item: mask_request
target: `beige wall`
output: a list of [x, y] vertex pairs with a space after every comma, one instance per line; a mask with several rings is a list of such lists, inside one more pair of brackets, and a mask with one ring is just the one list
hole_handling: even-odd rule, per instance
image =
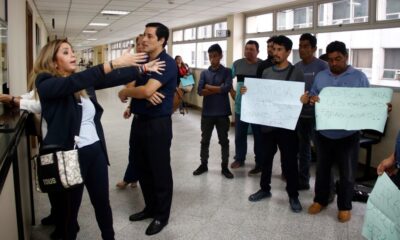
[[13, 178], [14, 178], [12, 170], [14, 165], [11, 165], [10, 170], [6, 178], [2, 191], [0, 195], [0, 231], [2, 239], [18, 239], [18, 231], [17, 224], [15, 199], [14, 188], [14, 183]]

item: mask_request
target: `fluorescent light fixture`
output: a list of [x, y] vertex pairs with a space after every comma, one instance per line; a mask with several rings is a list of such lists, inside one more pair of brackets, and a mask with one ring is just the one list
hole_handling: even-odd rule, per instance
[[86, 40], [90, 41], [96, 41], [98, 39], [94, 38], [90, 38]]
[[111, 15], [126, 15], [130, 13], [131, 12], [126, 11], [112, 10], [104, 10], [100, 12], [102, 13], [100, 14]]
[[86, 33], [95, 33], [98, 31], [94, 30], [84, 30], [81, 32]]
[[106, 23], [95, 23], [93, 22], [88, 25], [93, 26], [107, 26], [110, 24]]

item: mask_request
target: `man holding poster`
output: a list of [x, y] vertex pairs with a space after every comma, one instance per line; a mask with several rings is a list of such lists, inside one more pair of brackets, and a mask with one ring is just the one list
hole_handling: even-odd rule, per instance
[[[292, 211], [297, 213], [301, 211], [302, 207], [298, 198], [298, 166], [297, 162], [298, 144], [297, 136], [294, 127], [292, 130], [284, 128], [268, 126], [262, 126], [263, 162], [260, 184], [261, 189], [255, 193], [249, 196], [249, 201], [255, 202], [267, 197], [271, 197], [271, 185], [270, 187], [271, 180], [272, 168], [274, 156], [279, 146], [281, 153], [282, 169], [287, 181], [286, 189], [289, 197], [290, 206]], [[273, 53], [275, 65], [263, 71], [262, 78], [267, 79], [303, 82], [304, 80], [304, 76], [301, 70], [293, 66], [287, 59], [291, 52], [292, 46], [293, 45], [291, 40], [285, 36], [281, 35], [274, 38]], [[242, 95], [247, 91], [246, 87], [241, 89]]]
[[[335, 162], [338, 166], [340, 178], [337, 193], [338, 219], [341, 223], [349, 221], [351, 217], [352, 201], [355, 178], [355, 174], [358, 160], [359, 144], [359, 132], [354, 130], [350, 131], [346, 130], [318, 130], [315, 137], [317, 153], [317, 167], [316, 174], [314, 203], [308, 209], [309, 214], [317, 214], [328, 205], [328, 201], [330, 189], [331, 169]], [[317, 74], [309, 95], [307, 91], [300, 99], [305, 104], [309, 103], [312, 104], [319, 101], [319, 95], [323, 88], [328, 87], [369, 87], [369, 83], [365, 74], [358, 70], [347, 64], [348, 56], [346, 46], [343, 42], [335, 41], [329, 44], [326, 49], [328, 60], [329, 68]]]

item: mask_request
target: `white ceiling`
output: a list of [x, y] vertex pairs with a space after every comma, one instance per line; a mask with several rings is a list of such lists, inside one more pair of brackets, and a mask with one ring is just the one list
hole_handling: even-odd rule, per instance
[[[126, 39], [131, 38], [144, 31], [145, 24], [151, 22], [161, 22], [170, 28], [175, 28], [190, 24], [207, 21], [228, 16], [230, 14], [249, 11], [295, 1], [293, 0], [33, 0], [39, 13], [43, 20], [50, 35], [57, 35], [58, 38], [67, 37], [74, 46], [79, 48], [104, 44]], [[131, 12], [127, 15], [123, 16], [103, 16], [100, 12], [103, 10], [122, 10]], [[106, 27], [88, 26], [92, 22], [100, 22], [110, 24]], [[96, 30], [99, 32], [93, 33], [82, 33], [83, 30]], [[52, 21], [53, 17], [55, 22], [53, 30]], [[86, 39], [98, 39], [93, 42]]]

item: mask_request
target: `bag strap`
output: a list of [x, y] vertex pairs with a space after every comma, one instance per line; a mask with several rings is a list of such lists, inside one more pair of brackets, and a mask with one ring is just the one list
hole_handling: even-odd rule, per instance
[[294, 66], [290, 64], [290, 68], [288, 73], [285, 79], [285, 80], [289, 80], [295, 67], [296, 66]]

